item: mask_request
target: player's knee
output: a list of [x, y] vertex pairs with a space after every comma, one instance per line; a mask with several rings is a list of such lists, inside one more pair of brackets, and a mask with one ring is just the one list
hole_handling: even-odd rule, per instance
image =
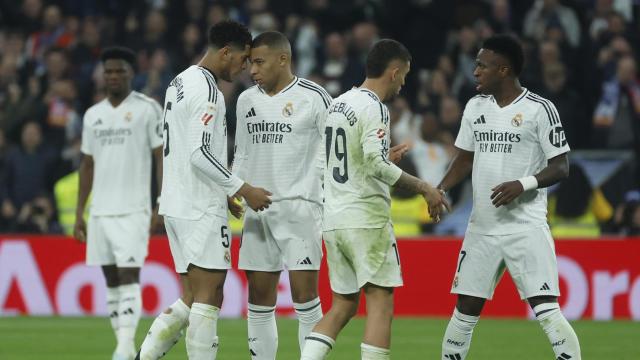
[[319, 296], [316, 289], [295, 289], [297, 290], [292, 289], [292, 299], [294, 303], [305, 303], [315, 299]]
[[459, 295], [457, 300], [456, 307], [460, 313], [467, 315], [474, 316], [479, 316], [485, 303], [486, 299], [471, 296], [463, 295]]

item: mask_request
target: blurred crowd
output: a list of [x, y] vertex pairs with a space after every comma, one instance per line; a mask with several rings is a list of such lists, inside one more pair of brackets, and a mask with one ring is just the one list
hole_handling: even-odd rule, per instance
[[[632, 0], [275, 0], [136, 0], [57, 0], [0, 0], [0, 232], [67, 232], [69, 211], [73, 212], [83, 112], [105, 96], [99, 55], [109, 45], [124, 45], [136, 50], [138, 56], [133, 88], [162, 102], [166, 87], [175, 75], [200, 59], [206, 44], [206, 28], [227, 17], [246, 23], [254, 35], [271, 29], [285, 33], [293, 44], [296, 75], [318, 82], [334, 97], [363, 81], [364, 63], [368, 49], [378, 38], [391, 37], [404, 43], [413, 55], [412, 68], [401, 96], [390, 102], [393, 142], [412, 142], [413, 148], [401, 167], [432, 183], [439, 183], [454, 152], [453, 145], [466, 101], [475, 94], [474, 76], [475, 56], [483, 40], [499, 31], [519, 35], [525, 48], [526, 63], [521, 78], [522, 85], [555, 103], [572, 149], [606, 149], [627, 150], [636, 154], [627, 178], [610, 196], [602, 196], [611, 208], [610, 215], [595, 220], [601, 228], [614, 232], [631, 233], [640, 227], [640, 211], [626, 210], [640, 201], [637, 191], [640, 173], [640, 105], [640, 83], [638, 79], [640, 20], [640, 4]], [[415, 197], [397, 191], [393, 220], [408, 236], [430, 231], [433, 226]], [[219, 83], [226, 100], [230, 136], [235, 130], [235, 102], [238, 94], [253, 84], [248, 73], [235, 83]], [[451, 193], [454, 203], [465, 197], [463, 185]]]

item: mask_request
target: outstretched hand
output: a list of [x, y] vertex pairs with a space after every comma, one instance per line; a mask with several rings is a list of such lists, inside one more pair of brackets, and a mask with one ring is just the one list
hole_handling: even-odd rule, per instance
[[401, 143], [403, 144], [396, 145], [389, 149], [389, 152], [388, 159], [395, 164], [397, 164], [402, 158], [411, 148], [411, 144], [407, 143]]

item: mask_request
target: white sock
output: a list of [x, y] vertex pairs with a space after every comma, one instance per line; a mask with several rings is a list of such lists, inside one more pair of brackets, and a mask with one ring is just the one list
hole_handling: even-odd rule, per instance
[[378, 347], [363, 343], [361, 343], [361, 360], [386, 360], [390, 359], [390, 350], [388, 349]]
[[119, 303], [120, 295], [118, 287], [107, 287], [107, 311], [110, 318], [110, 322], [115, 335], [117, 340], [119, 325], [118, 309]]
[[165, 311], [158, 315], [152, 324], [141, 346], [140, 353], [140, 360], [157, 360], [166, 354], [179, 340], [182, 334], [183, 330], [187, 326], [190, 313], [190, 309], [180, 298]]
[[302, 351], [301, 360], [321, 360], [325, 359], [328, 354], [331, 350], [335, 344], [335, 340], [323, 334], [315, 332], [311, 332], [306, 338], [306, 341]]
[[215, 360], [218, 348], [217, 325], [217, 320], [219, 315], [220, 309], [211, 305], [200, 303], [193, 303], [190, 311], [189, 320], [189, 324], [187, 328], [186, 345], [188, 357], [189, 360]]
[[305, 339], [309, 334], [317, 323], [321, 320], [323, 315], [320, 299], [321, 298], [318, 297], [305, 303], [293, 303], [294, 308], [298, 318], [299, 323], [298, 332], [298, 338], [301, 352], [305, 343]]
[[135, 354], [135, 336], [136, 330], [141, 314], [142, 307], [141, 290], [139, 283], [123, 285], [118, 287], [119, 291], [119, 304], [118, 308], [119, 322], [119, 326], [117, 334], [118, 344], [115, 352], [122, 355], [128, 355]]
[[455, 308], [451, 319], [446, 329], [442, 345], [442, 360], [464, 360], [466, 357], [469, 350], [472, 337], [473, 330], [479, 319], [479, 316], [472, 316], [461, 313]]
[[248, 336], [249, 350], [251, 355], [251, 359], [258, 360], [275, 360], [278, 346], [278, 338], [277, 327], [275, 317], [275, 306], [265, 306], [248, 304]]
[[581, 360], [581, 355], [579, 341], [572, 327], [562, 314], [558, 302], [540, 304], [534, 307], [533, 310], [540, 324], [552, 345], [555, 356], [560, 360]]

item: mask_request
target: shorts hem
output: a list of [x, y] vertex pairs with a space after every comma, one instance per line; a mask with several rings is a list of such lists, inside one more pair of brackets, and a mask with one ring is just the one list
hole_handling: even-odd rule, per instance
[[488, 300], [492, 300], [493, 296], [493, 293], [489, 294], [490, 295], [485, 294], [481, 294], [477, 292], [461, 290], [457, 290], [453, 289], [449, 293], [460, 295], [464, 295], [476, 297], [481, 298]]
[[558, 297], [560, 296], [560, 292], [559, 291], [551, 292], [548, 291], [544, 293], [533, 292], [532, 294], [519, 294], [521, 300], [526, 300], [533, 297], [542, 296], [551, 296]]

